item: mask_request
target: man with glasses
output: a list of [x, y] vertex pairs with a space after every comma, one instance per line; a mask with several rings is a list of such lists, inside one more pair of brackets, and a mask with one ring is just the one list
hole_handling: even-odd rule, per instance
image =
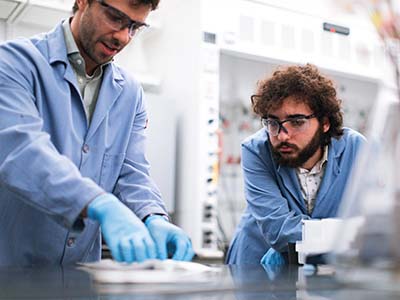
[[169, 222], [167, 213], [158, 189], [149, 174], [149, 165], [144, 155], [145, 131], [147, 120], [143, 97], [143, 91], [139, 83], [113, 62], [113, 57], [127, 45], [139, 30], [146, 27], [146, 18], [158, 5], [158, 0], [76, 0], [73, 9], [73, 16], [56, 26], [51, 32], [28, 39], [9, 41], [0, 46], [0, 266], [62, 265], [100, 260], [101, 254], [101, 236], [109, 247], [112, 255], [117, 261], [131, 263], [156, 258], [161, 259], [192, 260], [193, 252], [190, 240], [182, 230]]
[[342, 128], [343, 118], [341, 110], [341, 102], [337, 97], [332, 81], [320, 73], [316, 67], [308, 64], [304, 66], [291, 66], [279, 69], [269, 78], [262, 80], [258, 83], [257, 94], [251, 97], [253, 110], [260, 117], [263, 128], [242, 143], [242, 167], [244, 175], [245, 193], [247, 205], [228, 252], [226, 260], [227, 264], [285, 264], [288, 260], [288, 244], [301, 240], [301, 224], [303, 219], [335, 217], [359, 147], [365, 140], [362, 135], [348, 128]]

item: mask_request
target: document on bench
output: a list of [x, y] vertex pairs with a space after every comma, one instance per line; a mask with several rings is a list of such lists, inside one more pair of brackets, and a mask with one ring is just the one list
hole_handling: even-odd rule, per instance
[[209, 281], [213, 274], [217, 274], [220, 270], [217, 268], [211, 267], [197, 263], [171, 260], [150, 260], [140, 263], [133, 263], [129, 264], [125, 263], [121, 263], [110, 259], [105, 259], [98, 262], [88, 263], [80, 263], [79, 268], [86, 271], [92, 275], [94, 280], [101, 283], [163, 283], [186, 282], [202, 282]]

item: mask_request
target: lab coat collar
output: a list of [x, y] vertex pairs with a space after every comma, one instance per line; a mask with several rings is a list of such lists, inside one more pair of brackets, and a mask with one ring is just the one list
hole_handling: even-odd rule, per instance
[[68, 64], [68, 59], [65, 40], [64, 37], [63, 29], [62, 25], [63, 21], [62, 21], [51, 31], [47, 34], [48, 46], [49, 59], [49, 63], [52, 64], [60, 61], [66, 64]]
[[279, 166], [278, 168], [278, 172], [281, 177], [282, 181], [282, 182], [285, 187], [296, 201], [301, 209], [302, 213], [307, 214], [307, 210], [306, 205], [301, 192], [301, 187], [294, 168], [285, 167]]
[[317, 207], [323, 205], [323, 199], [327, 199], [330, 197], [326, 197], [327, 192], [329, 191], [330, 187], [334, 185], [337, 178], [341, 171], [339, 164], [339, 160], [345, 148], [345, 141], [340, 138], [338, 139], [332, 138], [329, 147], [328, 157], [328, 161], [323, 179], [322, 180], [319, 190], [317, 194], [317, 198], [315, 204], [314, 210], [313, 212], [317, 211]]
[[[57, 68], [59, 73], [73, 86], [77, 94], [80, 94], [79, 89], [77, 82], [76, 76], [69, 62], [68, 57], [67, 48], [64, 36], [63, 25], [62, 25], [64, 21], [62, 21], [52, 30], [47, 34], [47, 38], [48, 60], [49, 64]], [[60, 65], [56, 64], [61, 62], [64, 68]]]
[[97, 129], [106, 117], [109, 111], [115, 102], [119, 97], [123, 89], [122, 77], [120, 73], [114, 65], [110, 64], [105, 70], [101, 86], [99, 93], [98, 99], [91, 123], [89, 129], [87, 136], [87, 142], [94, 135]]
[[[124, 79], [119, 69], [111, 62], [105, 69], [102, 82], [100, 89], [96, 106], [87, 136], [87, 141], [94, 134], [101, 123], [107, 115], [112, 106], [121, 94], [124, 83]], [[48, 43], [49, 63], [54, 64], [57, 62], [63, 62], [66, 66], [63, 74], [64, 78], [72, 84], [79, 94], [76, 77], [70, 64], [68, 59], [62, 24], [62, 22], [53, 29], [53, 30], [48, 33]]]

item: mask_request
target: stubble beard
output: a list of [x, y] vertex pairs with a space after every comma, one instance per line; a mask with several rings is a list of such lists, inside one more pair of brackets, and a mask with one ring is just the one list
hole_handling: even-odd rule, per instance
[[96, 49], [95, 51], [96, 44], [101, 42], [100, 40], [96, 40], [96, 26], [91, 20], [91, 13], [83, 16], [81, 21], [79, 33], [80, 41], [82, 49], [85, 55], [97, 65], [101, 65], [110, 59], [107, 57], [100, 57], [100, 55], [96, 54]]

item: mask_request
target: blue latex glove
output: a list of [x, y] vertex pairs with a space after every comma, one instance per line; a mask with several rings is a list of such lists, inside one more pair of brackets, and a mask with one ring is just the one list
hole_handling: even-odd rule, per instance
[[272, 248], [270, 248], [264, 255], [261, 260], [260, 263], [264, 265], [282, 265], [286, 264], [286, 263], [283, 257], [280, 253], [276, 251]]
[[126, 206], [122, 203], [112, 194], [102, 194], [94, 199], [87, 207], [87, 213], [89, 218], [99, 222], [103, 236], [115, 260], [129, 263], [137, 261], [141, 262], [147, 259], [152, 259], [156, 258], [156, 247], [147, 229], [142, 221]]
[[147, 227], [153, 239], [156, 244], [157, 250], [157, 258], [163, 260], [168, 258], [168, 254], [173, 255], [171, 259], [178, 260], [189, 261], [193, 258], [194, 254], [191, 243], [189, 237], [185, 234], [183, 230], [169, 222], [162, 216], [158, 215], [152, 215], [145, 220], [145, 224]]
[[286, 270], [285, 267], [285, 265], [279, 265], [265, 264], [260, 265], [262, 266], [266, 273], [269, 280], [273, 281], [277, 279], [280, 274]]

